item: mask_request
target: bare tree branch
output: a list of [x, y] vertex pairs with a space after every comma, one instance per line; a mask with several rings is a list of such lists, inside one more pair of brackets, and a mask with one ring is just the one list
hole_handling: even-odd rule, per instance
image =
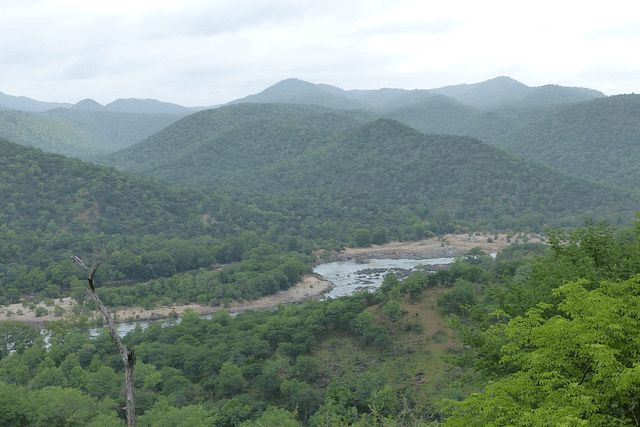
[[80, 258], [72, 255], [72, 259], [78, 266], [78, 267], [89, 273], [88, 277], [89, 289], [86, 291], [96, 304], [105, 319], [107, 323], [109, 334], [112, 341], [117, 348], [123, 361], [125, 373], [126, 403], [127, 427], [136, 427], [136, 419], [134, 389], [134, 375], [135, 355], [133, 349], [129, 350], [122, 342], [118, 336], [114, 321], [107, 309], [97, 295], [95, 286], [94, 277], [100, 263], [94, 265], [90, 271]]

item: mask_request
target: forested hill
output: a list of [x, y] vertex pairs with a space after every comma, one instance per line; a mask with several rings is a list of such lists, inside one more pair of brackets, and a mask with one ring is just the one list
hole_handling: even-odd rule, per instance
[[13, 110], [0, 111], [0, 137], [25, 146], [35, 147], [47, 151], [66, 155], [71, 157], [86, 158], [105, 153], [109, 151], [101, 139], [83, 126], [76, 126], [69, 122], [53, 117]]
[[640, 95], [618, 95], [551, 109], [537, 115], [528, 121], [521, 123], [506, 134], [492, 139], [486, 138], [490, 142], [521, 157], [554, 167], [568, 174], [590, 180], [603, 182], [634, 190], [640, 189]]
[[[139, 113], [115, 111], [110, 111], [103, 108], [81, 108], [58, 108], [46, 111], [40, 116], [57, 118], [59, 122], [68, 124], [68, 127], [75, 127], [90, 135], [93, 141], [96, 141], [103, 154], [125, 148], [157, 132], [188, 114], [189, 113]], [[38, 147], [46, 151], [69, 155], [65, 152], [60, 152], [43, 144]], [[76, 156], [85, 159], [92, 158], [96, 155]]]
[[[238, 105], [187, 117], [145, 141], [110, 158], [115, 166], [186, 185], [213, 188], [226, 185], [236, 186], [248, 191], [282, 196], [292, 199], [329, 200], [324, 209], [331, 212], [334, 203], [372, 213], [391, 212], [402, 206], [418, 210], [423, 217], [430, 218], [437, 212], [451, 219], [476, 221], [481, 220], [504, 226], [528, 214], [539, 224], [548, 219], [591, 213], [595, 215], [617, 213], [626, 219], [636, 206], [634, 197], [579, 180], [514, 157], [474, 139], [465, 137], [426, 135], [392, 120], [380, 119], [359, 125], [363, 118], [334, 111], [320, 114], [310, 107], [265, 105]], [[242, 120], [251, 111], [251, 117], [268, 116], [269, 120]]]
[[261, 92], [234, 102], [259, 102], [321, 105], [341, 109], [357, 108], [378, 117], [391, 118], [426, 133], [471, 136], [501, 148], [513, 154], [557, 169], [573, 176], [608, 185], [614, 185], [636, 192], [640, 178], [640, 156], [638, 152], [640, 113], [638, 108], [640, 95], [623, 95], [608, 97], [596, 90], [554, 85], [530, 87], [507, 77], [499, 77], [484, 82], [451, 86], [429, 90], [380, 89], [376, 90], [344, 90], [328, 85], [314, 84], [295, 79], [284, 80]]
[[100, 166], [22, 146], [0, 139], [0, 299], [0, 303], [19, 300], [21, 295], [38, 293], [51, 285], [50, 297], [57, 297], [75, 283], [79, 271], [68, 258], [73, 254], [81, 257], [90, 263], [101, 261], [101, 281], [117, 279], [146, 280], [187, 270], [210, 267], [215, 262], [224, 263], [241, 261], [244, 251], [249, 251], [263, 243], [262, 237], [269, 229], [269, 252], [279, 254], [278, 238], [288, 243], [285, 231], [299, 226], [301, 220], [278, 212], [266, 212], [255, 206], [256, 201], [236, 190], [203, 193], [117, 171], [111, 167]]
[[[222, 167], [240, 162], [236, 156], [241, 148], [239, 144], [243, 139], [252, 138], [256, 141], [274, 139], [273, 144], [287, 144], [286, 141], [302, 136], [303, 139], [313, 138], [317, 132], [333, 132], [352, 128], [365, 123], [375, 117], [366, 113], [341, 111], [322, 107], [275, 104], [241, 104], [215, 109], [205, 110], [188, 116], [133, 146], [102, 158], [100, 163], [111, 164], [128, 171], [145, 170], [164, 162], [173, 163], [177, 157], [197, 156], [201, 145], [211, 145], [211, 140], [219, 140], [218, 149], [225, 151], [219, 153], [214, 160]], [[264, 147], [248, 147], [243, 156], [253, 157], [255, 161], [270, 161], [264, 157]], [[295, 150], [299, 144], [295, 143], [289, 148]], [[259, 150], [251, 152], [249, 148]], [[293, 131], [295, 135], [287, 135]]]

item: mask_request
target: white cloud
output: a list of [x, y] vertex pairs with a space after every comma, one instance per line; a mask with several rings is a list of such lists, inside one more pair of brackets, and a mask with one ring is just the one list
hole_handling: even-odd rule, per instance
[[640, 34], [640, 25], [625, 13], [622, 0], [614, 0], [598, 7], [561, 0], [524, 3], [509, 1], [423, 1], [261, 0], [126, 1], [92, 2], [72, 0], [47, 0], [0, 4], [3, 26], [0, 30], [0, 91], [42, 100], [73, 102], [90, 97], [104, 104], [121, 97], [155, 98], [184, 105], [208, 105], [221, 103], [259, 91], [289, 76], [349, 89], [389, 87], [426, 88], [480, 81], [506, 74], [529, 85], [556, 84], [587, 86], [609, 93], [637, 92], [640, 81], [640, 64], [634, 54]]

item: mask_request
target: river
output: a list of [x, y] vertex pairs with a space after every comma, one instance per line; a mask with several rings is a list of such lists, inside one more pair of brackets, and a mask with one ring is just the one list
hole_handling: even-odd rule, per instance
[[320, 264], [314, 268], [314, 272], [320, 275], [326, 280], [336, 285], [326, 296], [328, 298], [333, 298], [350, 295], [359, 290], [367, 288], [372, 289], [378, 288], [382, 283], [384, 276], [388, 273], [401, 271], [412, 270], [419, 265], [428, 265], [449, 264], [453, 262], [455, 258], [437, 258], [420, 260], [408, 259], [383, 259], [353, 260]]
[[[399, 276], [403, 273], [408, 274], [419, 265], [430, 265], [449, 264], [453, 262], [455, 258], [416, 259], [383, 259], [353, 260], [338, 262], [333, 262], [321, 264], [313, 268], [313, 271], [327, 281], [331, 282], [335, 286], [329, 293], [325, 294], [325, 298], [335, 298], [350, 295], [359, 290], [366, 289], [376, 289], [381, 285], [385, 275], [390, 272], [396, 272]], [[180, 318], [151, 321], [147, 320], [117, 324], [118, 335], [123, 336], [134, 330], [137, 325], [141, 325], [144, 330], [151, 323], [161, 322], [167, 325], [172, 325], [180, 323]], [[90, 336], [97, 336], [104, 328], [95, 328], [90, 331]], [[201, 317], [211, 319], [212, 315], [206, 315]]]

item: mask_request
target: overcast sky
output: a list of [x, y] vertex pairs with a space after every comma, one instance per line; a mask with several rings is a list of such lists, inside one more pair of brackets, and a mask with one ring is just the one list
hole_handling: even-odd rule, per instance
[[570, 1], [417, 0], [167, 0], [48, 0], [0, 0], [0, 92], [39, 100], [74, 103], [89, 97], [104, 105], [118, 98], [151, 98], [187, 106], [206, 106], [224, 103], [260, 91], [291, 76], [315, 83], [326, 83], [345, 89], [377, 89], [382, 87], [425, 89], [463, 83], [474, 83], [505, 75], [531, 86], [553, 84], [594, 88], [608, 95], [640, 92], [640, 16], [633, 11], [635, 2], [614, 0], [594, 3]]

